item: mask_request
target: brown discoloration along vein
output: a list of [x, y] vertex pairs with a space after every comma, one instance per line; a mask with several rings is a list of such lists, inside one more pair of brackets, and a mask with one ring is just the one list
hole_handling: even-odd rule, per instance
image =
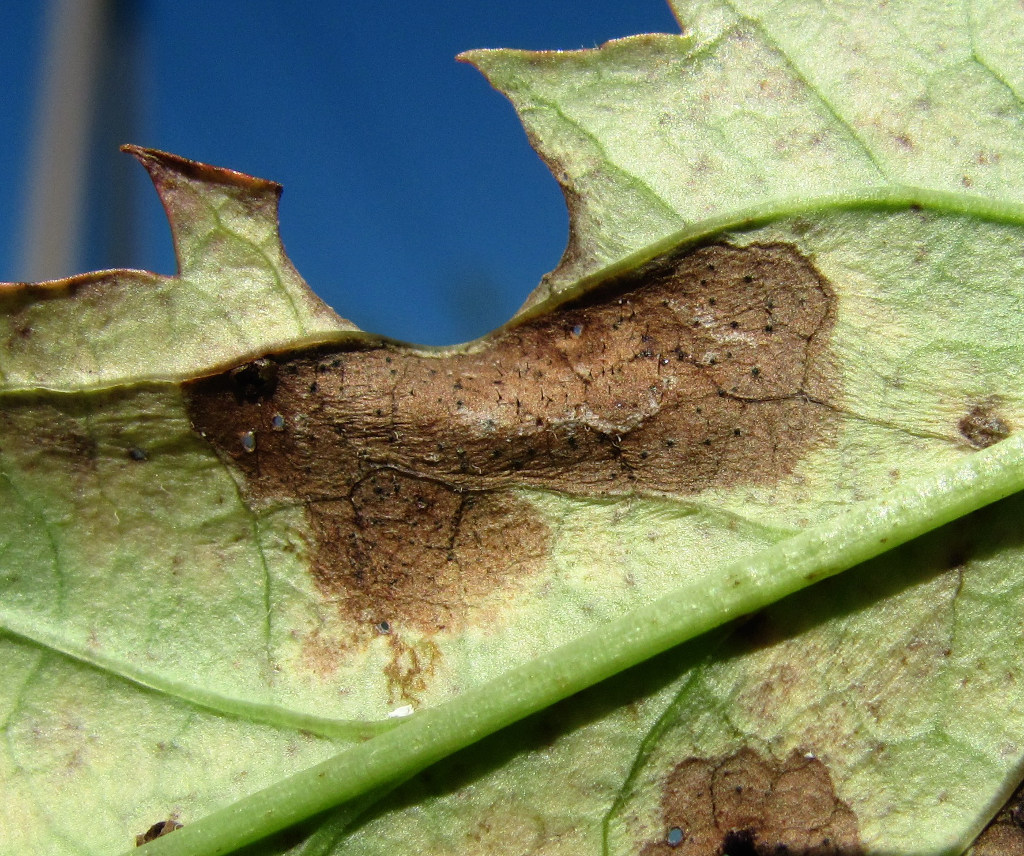
[[856, 856], [861, 855], [857, 819], [847, 804], [837, 797], [827, 767], [810, 753], [795, 752], [781, 762], [744, 747], [731, 756], [716, 759], [691, 758], [679, 763], [667, 777], [662, 793], [663, 836], [644, 845], [641, 856], [719, 856], [723, 854], [759, 856], [784, 853], [796, 856]]
[[314, 574], [321, 589], [360, 622], [410, 624], [428, 632], [448, 628], [486, 595], [539, 566], [547, 551], [548, 529], [514, 487], [546, 488], [588, 497], [637, 493], [691, 495], [712, 487], [772, 482], [789, 473], [801, 458], [831, 435], [835, 416], [829, 405], [836, 392], [827, 349], [836, 306], [833, 291], [808, 261], [786, 244], [737, 248], [716, 244], [657, 261], [536, 317], [499, 331], [471, 352], [442, 356], [384, 342], [282, 354], [186, 386], [193, 426], [244, 475], [244, 490], [250, 503], [297, 502], [304, 504], [316, 539]]

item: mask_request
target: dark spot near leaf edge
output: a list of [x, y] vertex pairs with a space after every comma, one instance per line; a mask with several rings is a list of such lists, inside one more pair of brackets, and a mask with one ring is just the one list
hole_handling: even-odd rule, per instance
[[957, 424], [959, 433], [973, 448], [978, 449], [986, 448], [1009, 436], [1012, 430], [999, 415], [996, 408], [997, 403], [994, 399], [981, 403], [973, 405]]
[[135, 836], [136, 847], [139, 847], [176, 830], [182, 828], [182, 824], [173, 819], [162, 820], [154, 824], [144, 833]]
[[794, 751], [782, 762], [747, 747], [721, 758], [690, 758], [678, 763], [665, 779], [661, 794], [662, 829], [681, 829], [683, 837], [674, 844], [664, 834], [642, 846], [641, 856], [669, 854], [676, 856], [768, 856], [860, 856], [864, 852], [860, 844], [857, 820], [849, 806], [837, 796], [827, 766], [810, 751]]

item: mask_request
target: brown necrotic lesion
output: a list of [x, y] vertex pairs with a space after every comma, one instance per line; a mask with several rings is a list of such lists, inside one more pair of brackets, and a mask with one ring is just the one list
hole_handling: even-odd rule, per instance
[[666, 833], [645, 843], [640, 856], [716, 856], [727, 854], [758, 856], [783, 853], [795, 856], [862, 856], [857, 819], [850, 806], [838, 797], [827, 765], [811, 752], [794, 751], [781, 761], [745, 746], [729, 756], [717, 758], [690, 758], [680, 761], [663, 780], [661, 796], [661, 818]]
[[637, 494], [692, 495], [712, 487], [771, 482], [784, 477], [834, 431], [836, 384], [828, 349], [836, 296], [812, 264], [788, 244], [745, 246], [714, 245], [674, 254], [604, 282], [584, 294], [498, 331], [465, 351], [441, 355], [414, 347], [374, 341], [277, 355], [186, 385], [193, 426], [241, 476], [248, 502], [302, 502], [316, 540], [314, 576], [359, 621], [410, 623], [440, 630], [512, 575], [528, 574], [546, 556], [548, 528], [515, 487], [541, 488], [587, 497]]

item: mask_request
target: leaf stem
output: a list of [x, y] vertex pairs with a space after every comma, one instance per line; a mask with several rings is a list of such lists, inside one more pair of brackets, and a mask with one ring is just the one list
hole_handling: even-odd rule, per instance
[[406, 778], [454, 752], [625, 669], [737, 617], [756, 611], [806, 586], [858, 564], [988, 504], [1024, 489], [1024, 434], [1018, 434], [905, 485], [880, 499], [854, 506], [829, 521], [724, 568], [715, 583], [685, 586], [444, 704], [418, 713], [400, 726], [131, 852], [145, 856], [219, 856], [398, 779]]

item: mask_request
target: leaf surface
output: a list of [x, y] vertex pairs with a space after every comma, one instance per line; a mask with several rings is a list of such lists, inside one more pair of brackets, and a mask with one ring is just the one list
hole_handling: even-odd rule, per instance
[[756, 210], [773, 211], [799, 201], [889, 187], [926, 189], [1020, 203], [1024, 131], [1020, 123], [1020, 72], [1015, 51], [1022, 27], [1020, 8], [1011, 3], [819, 4], [814, 3], [678, 2], [671, 4], [683, 27], [683, 35], [646, 35], [613, 41], [595, 50], [555, 52], [473, 51], [465, 54], [516, 107], [533, 142], [562, 185], [572, 214], [569, 245], [561, 264], [531, 296], [528, 306], [576, 280], [682, 229]]
[[[159, 820], [195, 821], [346, 749], [395, 751], [394, 778], [405, 777], [402, 715], [430, 708], [473, 716], [460, 700], [496, 688], [487, 709], [523, 705], [517, 677], [538, 662], [571, 671], [558, 647], [596, 638], [587, 658], [601, 660], [600, 630], [673, 591], [707, 628], [725, 619], [730, 569], [831, 525], [840, 542], [868, 530], [836, 516], [927, 483], [936, 495], [960, 489], [940, 475], [1012, 434], [1024, 421], [1020, 376], [1024, 209], [1015, 195], [1022, 146], [1010, 28], [994, 30], [980, 6], [954, 28], [937, 5], [838, 16], [816, 5], [762, 9], [710, 3], [682, 11], [684, 36], [645, 36], [568, 54], [474, 53], [471, 58], [514, 100], [537, 146], [568, 190], [574, 233], [565, 260], [516, 318], [482, 340], [447, 350], [415, 347], [359, 332], [321, 305], [286, 261], [277, 233], [275, 184], [139, 149], [169, 213], [181, 268], [178, 278], [117, 270], [50, 284], [4, 286], [0, 447], [0, 614], [6, 747], [0, 771], [15, 822], [0, 830], [0, 851], [116, 854]], [[1019, 500], [1011, 499], [544, 711], [382, 796], [381, 791], [261, 848], [266, 853], [489, 852], [717, 853], [724, 846], [937, 854], [962, 850], [1018, 783]], [[798, 565], [795, 557], [765, 566], [768, 589]], [[172, 832], [147, 846], [166, 854], [187, 837]], [[821, 45], [841, 45], [826, 68]]]

